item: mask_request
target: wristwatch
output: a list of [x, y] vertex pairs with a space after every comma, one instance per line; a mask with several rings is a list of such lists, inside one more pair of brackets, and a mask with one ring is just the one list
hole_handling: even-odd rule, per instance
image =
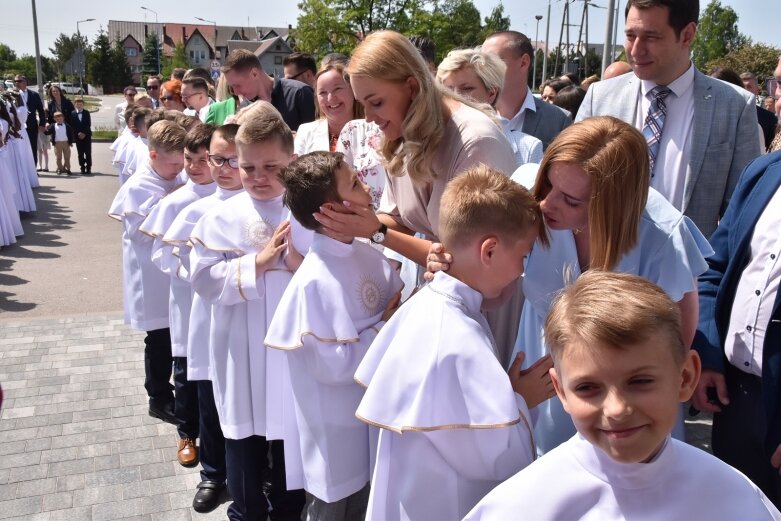
[[370, 237], [371, 242], [377, 244], [382, 243], [385, 239], [388, 228], [386, 224], [381, 224], [378, 230], [373, 233]]

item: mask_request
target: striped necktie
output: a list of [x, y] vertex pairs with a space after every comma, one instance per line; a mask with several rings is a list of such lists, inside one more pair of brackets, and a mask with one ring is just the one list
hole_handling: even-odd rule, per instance
[[649, 110], [644, 122], [643, 135], [645, 136], [649, 149], [649, 153], [651, 176], [653, 178], [653, 170], [658, 153], [666, 115], [666, 109], [665, 98], [672, 92], [667, 86], [657, 86], [650, 91], [653, 98], [650, 105]]

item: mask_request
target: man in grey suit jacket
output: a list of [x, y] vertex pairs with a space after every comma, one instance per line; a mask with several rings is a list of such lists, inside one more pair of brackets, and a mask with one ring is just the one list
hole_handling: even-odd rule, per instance
[[626, 9], [626, 53], [634, 72], [591, 85], [577, 116], [578, 121], [594, 115], [617, 117], [642, 131], [653, 95], [651, 89], [657, 86], [668, 86], [672, 91], [666, 98], [667, 113], [658, 150], [658, 160], [653, 168], [651, 185], [665, 195], [678, 209], [691, 218], [705, 235], [711, 235], [728, 203], [743, 168], [760, 153], [755, 104], [751, 94], [704, 75], [695, 69], [690, 60], [690, 48], [695, 35], [699, 9], [698, 0], [629, 0]]
[[554, 105], [549, 104], [533, 96], [528, 86], [528, 70], [533, 61], [533, 48], [528, 38], [521, 33], [514, 31], [504, 31], [491, 34], [482, 45], [481, 50], [499, 56], [507, 66], [505, 76], [504, 86], [496, 102], [496, 108], [507, 131], [521, 131], [542, 140], [544, 150], [558, 134], [573, 121], [570, 113]]

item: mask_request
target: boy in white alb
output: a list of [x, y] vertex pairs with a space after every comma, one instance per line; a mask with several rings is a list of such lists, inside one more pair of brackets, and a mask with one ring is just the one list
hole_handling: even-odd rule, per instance
[[265, 342], [268, 348], [286, 350], [294, 399], [307, 499], [305, 520], [348, 521], [365, 517], [369, 491], [370, 467], [369, 428], [355, 417], [355, 411], [363, 395], [363, 389], [354, 382], [353, 375], [369, 346], [398, 305], [402, 282], [386, 258], [370, 245], [348, 237], [330, 235], [312, 216], [320, 207], [348, 201], [355, 207], [370, 208], [372, 201], [369, 187], [361, 182], [340, 153], [314, 152], [298, 158], [282, 174], [286, 203], [297, 220], [304, 226], [315, 231], [310, 250], [288, 286], [269, 327]]
[[438, 272], [431, 283], [410, 298], [381, 330], [354, 376], [367, 389], [355, 415], [367, 423], [381, 428], [366, 520], [418, 520], [461, 519], [490, 489], [534, 460], [534, 446], [528, 409], [549, 396], [541, 379], [532, 380], [518, 372], [513, 382], [498, 361], [495, 343], [481, 309], [483, 299], [497, 298], [505, 287], [516, 282], [523, 271], [523, 261], [539, 234], [545, 234], [539, 207], [528, 191], [498, 172], [480, 164], [450, 182], [441, 199], [439, 235], [444, 244], [459, 251], [448, 272]]
[[[266, 416], [267, 375], [275, 374], [267, 366], [266, 349], [263, 343], [268, 325], [285, 288], [303, 258], [299, 252], [308, 250], [311, 233], [289, 219], [290, 213], [283, 203], [284, 188], [276, 176], [292, 159], [293, 135], [272, 105], [262, 102], [266, 110], [240, 126], [236, 139], [240, 173], [245, 191], [213, 208], [198, 222], [191, 235], [191, 281], [196, 292], [212, 305], [209, 346], [210, 358], [209, 376], [213, 384], [214, 398], [226, 444], [227, 483], [233, 502], [227, 512], [232, 521], [266, 519], [269, 502], [276, 515], [297, 515], [304, 505], [303, 490], [285, 491], [283, 442], [268, 443]], [[270, 470], [272, 483], [268, 501], [263, 493], [264, 474]], [[272, 461], [266, 456], [271, 451]]]
[[195, 444], [198, 437], [198, 408], [197, 385], [187, 380], [186, 345], [191, 303], [191, 287], [188, 281], [180, 279], [177, 274], [179, 265], [178, 252], [172, 244], [163, 242], [163, 237], [179, 213], [191, 203], [213, 193], [215, 188], [207, 162], [208, 149], [214, 127], [200, 124], [188, 132], [185, 139], [184, 158], [185, 172], [189, 178], [184, 185], [162, 199], [141, 225], [140, 231], [154, 238], [151, 261], [165, 274], [170, 277], [169, 306], [169, 320], [173, 363], [175, 414], [179, 422], [177, 428], [179, 437], [177, 451], [177, 459], [182, 466], [192, 466], [198, 464], [198, 451]]
[[120, 188], [111, 205], [109, 215], [123, 223], [123, 273], [125, 320], [134, 329], [148, 332], [145, 341], [145, 387], [149, 396], [149, 415], [177, 425], [174, 413], [174, 399], [171, 386], [172, 360], [169, 327], [168, 300], [170, 278], [161, 272], [151, 261], [153, 238], [140, 231], [140, 226], [161, 199], [175, 188], [177, 176], [183, 167], [183, 156], [185, 129], [173, 122], [161, 121], [149, 128], [149, 159], [137, 173], [132, 182], [128, 181]]
[[189, 239], [196, 224], [207, 211], [222, 202], [242, 192], [235, 141], [238, 125], [224, 125], [214, 130], [209, 144], [208, 161], [211, 177], [216, 187], [215, 192], [189, 205], [179, 213], [163, 237], [163, 242], [172, 247], [179, 262], [175, 272], [176, 279], [187, 284], [192, 299], [185, 333], [187, 380], [197, 385], [199, 430], [200, 443], [199, 447], [200, 473], [201, 480], [193, 501], [193, 508], [196, 512], [203, 513], [214, 510], [219, 504], [226, 480], [225, 440], [220, 427], [218, 415], [214, 402], [212, 386], [209, 376], [209, 357], [208, 346], [211, 305], [192, 290], [190, 283]]
[[691, 397], [700, 375], [700, 357], [682, 343], [680, 309], [660, 288], [643, 278], [628, 274], [588, 271], [561, 294], [545, 320], [545, 337], [555, 363], [550, 373], [558, 395], [578, 430], [576, 435], [492, 491], [465, 518], [471, 521], [519, 518], [539, 520], [579, 519], [608, 520], [641, 519], [666, 520], [781, 520], [781, 514], [755, 485], [738, 471], [705, 452], [670, 437], [681, 404]]

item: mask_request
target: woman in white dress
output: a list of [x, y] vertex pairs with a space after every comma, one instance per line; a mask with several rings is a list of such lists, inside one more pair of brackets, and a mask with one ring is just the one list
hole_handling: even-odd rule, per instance
[[[36, 206], [31, 184], [25, 165], [25, 151], [21, 150], [20, 145], [26, 145], [26, 153], [32, 155], [30, 144], [22, 141], [21, 135], [26, 133], [23, 128], [15, 109], [13, 98], [4, 97], [3, 101], [10, 117], [10, 126], [15, 131], [6, 136], [6, 153], [12, 174], [11, 178], [15, 187], [15, 202], [18, 210], [24, 212], [36, 212]], [[34, 162], [33, 164], [33, 173], [35, 174]]]
[[295, 137], [295, 153], [300, 156], [310, 152], [319, 151], [336, 152], [340, 134], [345, 125], [351, 120], [363, 117], [363, 108], [354, 98], [343, 63], [333, 62], [320, 69], [315, 78], [316, 84], [316, 121], [300, 125]]
[[[28, 110], [21, 96], [15, 92], [10, 93], [20, 126], [20, 139], [14, 141], [14, 150], [16, 151], [17, 167], [26, 173], [31, 188], [36, 188], [40, 186], [34, 157], [26, 130], [26, 125]], [[45, 141], [50, 142], [47, 138]]]
[[15, 185], [12, 179], [13, 174], [12, 167], [12, 158], [8, 151], [7, 138], [15, 132], [12, 126], [12, 121], [6, 105], [0, 100], [0, 247], [16, 243], [16, 237], [23, 235], [23, 231], [17, 207], [15, 201]]

